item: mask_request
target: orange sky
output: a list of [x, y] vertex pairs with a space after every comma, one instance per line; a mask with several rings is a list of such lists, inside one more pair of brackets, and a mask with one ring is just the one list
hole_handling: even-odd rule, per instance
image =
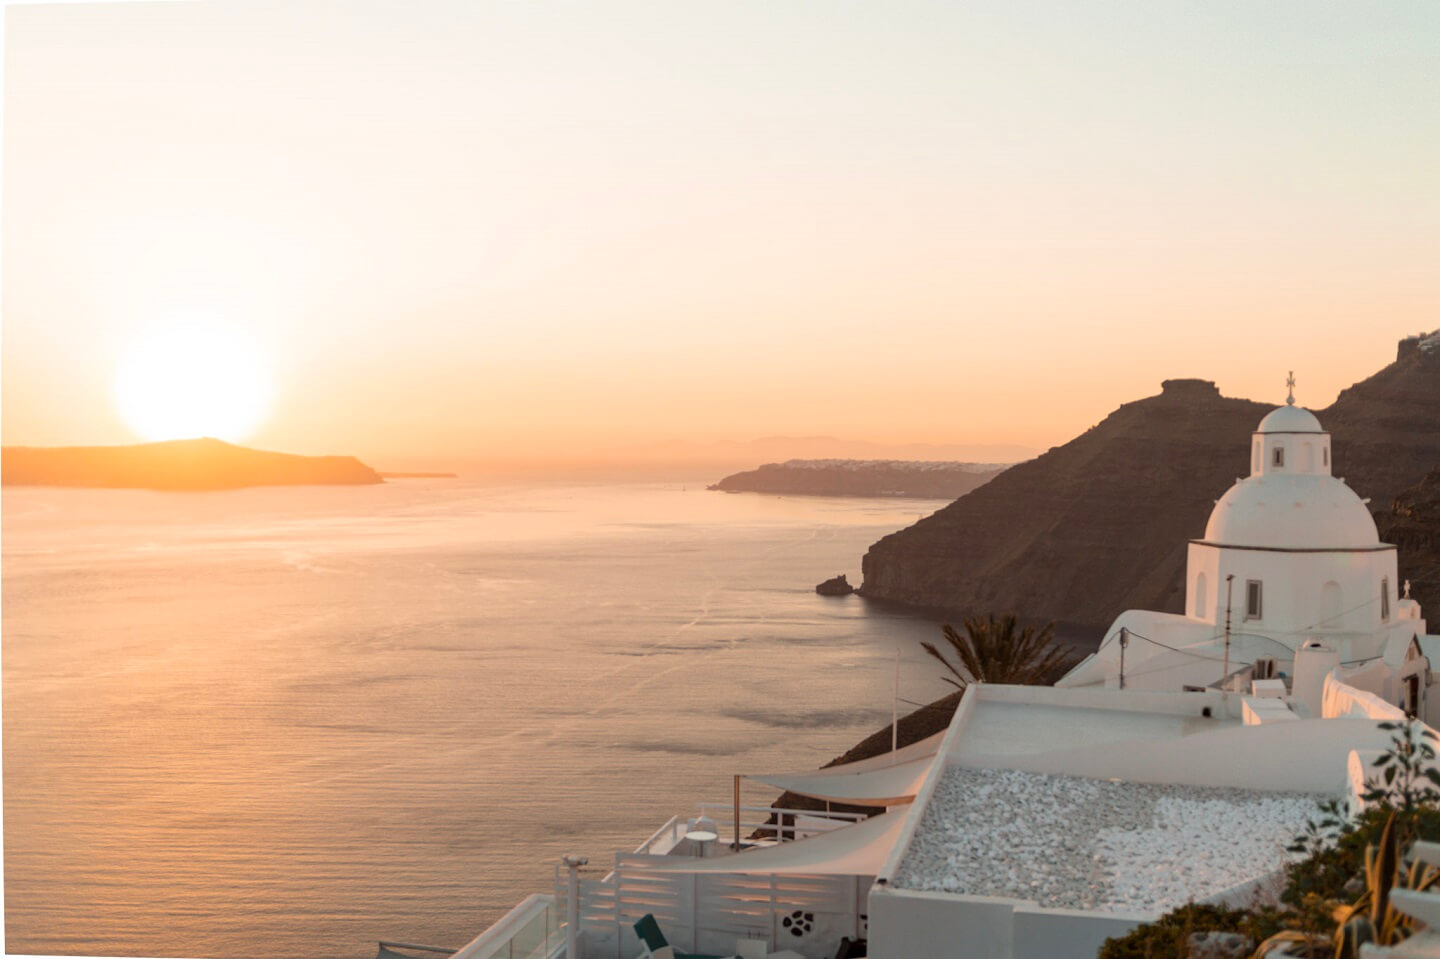
[[113, 394], [119, 359], [158, 325], [217, 321], [244, 332], [266, 363], [274, 394], [249, 444], [301, 452], [348, 452], [387, 466], [567, 455], [686, 439], [701, 444], [766, 436], [825, 434], [887, 443], [1057, 445], [1173, 375], [1215, 379], [1224, 393], [1280, 402], [1286, 369], [1296, 369], [1301, 403], [1318, 407], [1391, 359], [1400, 335], [1440, 326], [1440, 8], [1430, 3], [1101, 4], [647, 4], [314, 3], [264, 1], [7, 7], [4, 123], [3, 438], [9, 445], [134, 441]]

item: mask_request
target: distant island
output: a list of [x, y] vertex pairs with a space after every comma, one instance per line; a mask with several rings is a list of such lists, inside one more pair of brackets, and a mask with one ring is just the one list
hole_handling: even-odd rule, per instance
[[708, 489], [729, 492], [756, 492], [811, 495], [878, 496], [954, 499], [983, 485], [1008, 468], [1008, 464], [931, 461], [822, 459], [795, 459], [780, 463], [765, 464], [756, 469], [733, 474], [712, 485]]
[[382, 471], [377, 474], [383, 479], [450, 478], [456, 478], [458, 474], [451, 472], [406, 472]]
[[355, 485], [384, 483], [381, 475], [352, 456], [307, 456], [255, 450], [209, 438], [119, 446], [77, 447], [4, 447], [0, 452], [0, 483], [6, 486], [50, 486], [168, 490], [214, 490], [277, 485]]

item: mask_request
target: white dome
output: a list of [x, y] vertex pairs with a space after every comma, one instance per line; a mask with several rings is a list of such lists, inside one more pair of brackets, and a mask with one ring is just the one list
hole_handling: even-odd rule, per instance
[[1321, 433], [1325, 431], [1313, 413], [1298, 406], [1286, 405], [1277, 408], [1263, 418], [1255, 431], [1262, 433]]
[[1264, 547], [1286, 549], [1365, 549], [1379, 546], [1378, 530], [1368, 509], [1355, 492], [1337, 478], [1321, 474], [1270, 475], [1247, 477], [1233, 485], [1215, 505], [1206, 528], [1204, 541], [1218, 545]]

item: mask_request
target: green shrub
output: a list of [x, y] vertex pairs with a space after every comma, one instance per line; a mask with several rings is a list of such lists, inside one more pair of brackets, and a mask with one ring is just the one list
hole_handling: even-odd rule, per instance
[[[1287, 884], [1281, 898], [1286, 904], [1299, 907], [1307, 895], [1314, 895], [1326, 900], [1349, 900], [1355, 897], [1344, 891], [1345, 883], [1364, 874], [1365, 850], [1378, 842], [1390, 811], [1389, 807], [1378, 807], [1365, 812], [1349, 827], [1343, 830], [1331, 843], [1311, 852], [1308, 857], [1287, 866]], [[1427, 841], [1440, 841], [1440, 808], [1425, 806], [1412, 811], [1411, 822], [1414, 836]]]
[[1139, 926], [1125, 936], [1107, 939], [1098, 953], [1098, 959], [1187, 959], [1188, 941], [1191, 933], [1212, 931], [1240, 933], [1260, 942], [1281, 928], [1280, 916], [1272, 909], [1246, 911], [1213, 905], [1191, 903], [1169, 913], [1152, 923]]

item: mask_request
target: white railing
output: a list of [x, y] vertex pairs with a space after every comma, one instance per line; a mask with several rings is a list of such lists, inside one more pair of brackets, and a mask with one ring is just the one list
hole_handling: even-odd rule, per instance
[[647, 854], [652, 852], [658, 843], [665, 839], [669, 839], [669, 848], [673, 848], [685, 834], [685, 821], [678, 816], [673, 816], [634, 850], [634, 854]]
[[[743, 841], [761, 830], [772, 841], [785, 842], [808, 837], [865, 819], [866, 814], [777, 808], [758, 806], [741, 806], [740, 836]], [[689, 820], [673, 816], [633, 850], [633, 854], [670, 854], [681, 849], [689, 827]], [[697, 803], [698, 811], [713, 822], [721, 845], [728, 848], [732, 844], [735, 831], [734, 804], [715, 802]], [[779, 823], [767, 821], [773, 816], [779, 816]]]
[[563, 913], [554, 895], [534, 894], [521, 902], [497, 922], [455, 953], [453, 959], [552, 959], [564, 951], [565, 939], [562, 919]]
[[450, 948], [394, 941], [379, 940], [378, 945], [383, 948], [391, 950], [400, 949], [415, 951], [421, 951], [442, 954], [449, 956], [455, 954], [457, 950]]
[[[867, 814], [778, 808], [767, 806], [740, 806], [740, 834], [743, 841], [758, 830], [766, 831], [781, 842], [805, 838], [868, 818]], [[733, 804], [702, 802], [697, 805], [700, 810], [716, 822], [720, 842], [728, 844], [734, 841], [735, 821]], [[772, 816], [776, 817], [776, 822], [768, 821]]]

